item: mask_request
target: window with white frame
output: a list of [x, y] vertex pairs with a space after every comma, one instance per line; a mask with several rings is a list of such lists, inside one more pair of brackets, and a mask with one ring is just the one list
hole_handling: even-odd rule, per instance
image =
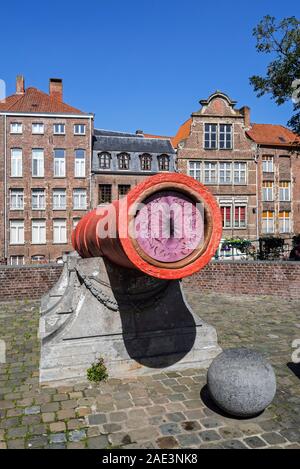
[[204, 182], [207, 184], [216, 184], [217, 182], [217, 163], [213, 162], [205, 162], [204, 165]]
[[67, 224], [65, 219], [57, 219], [53, 220], [53, 242], [56, 244], [66, 244], [67, 242]]
[[219, 149], [232, 149], [232, 125], [230, 124], [220, 124], [219, 127]]
[[264, 211], [262, 214], [262, 232], [265, 234], [270, 234], [274, 233], [274, 212], [272, 211]]
[[46, 244], [46, 221], [44, 220], [32, 220], [32, 244]]
[[15, 122], [10, 124], [10, 133], [13, 134], [22, 134], [23, 130], [23, 126], [22, 123]]
[[274, 160], [273, 156], [267, 156], [267, 155], [262, 157], [262, 164], [263, 172], [268, 172], [273, 173], [274, 171]]
[[73, 228], [74, 230], [77, 226], [80, 220], [80, 218], [73, 218]]
[[189, 176], [194, 178], [195, 179], [200, 182], [201, 180], [201, 162], [199, 161], [189, 161], [189, 165], [188, 169], [189, 173]]
[[33, 123], [32, 126], [32, 134], [44, 134], [44, 124], [42, 123]]
[[205, 124], [204, 141], [204, 148], [207, 149], [217, 149], [217, 124]]
[[66, 189], [54, 189], [53, 192], [53, 210], [65, 210], [66, 208]]
[[86, 131], [86, 125], [82, 124], [75, 124], [74, 127], [74, 134], [77, 135], [85, 135]]
[[281, 181], [279, 184], [279, 200], [282, 202], [289, 202], [291, 199], [291, 183], [288, 181]]
[[223, 228], [231, 228], [232, 224], [232, 205], [228, 205], [224, 206], [221, 206], [221, 211], [223, 224]]
[[291, 231], [291, 213], [288, 211], [283, 211], [279, 212], [279, 229], [280, 233], [290, 233]]
[[15, 256], [10, 256], [10, 265], [13, 266], [19, 266], [24, 265], [25, 261], [25, 259], [23, 255], [17, 255]]
[[79, 210], [86, 210], [87, 206], [87, 193], [85, 189], [74, 189], [73, 194], [73, 208]]
[[10, 244], [13, 245], [23, 245], [24, 243], [24, 220], [11, 220], [10, 223]]
[[274, 183], [271, 181], [263, 181], [262, 194], [262, 200], [265, 201], [273, 201], [274, 199]]
[[99, 168], [102, 169], [110, 169], [111, 163], [111, 154], [107, 152], [103, 152], [99, 154], [98, 153], [99, 163]]
[[44, 150], [42, 149], [33, 149], [32, 152], [32, 176], [35, 177], [44, 177]]
[[43, 189], [32, 189], [32, 210], [44, 210], [45, 208], [45, 190]]
[[66, 173], [66, 167], [65, 150], [63, 149], [55, 149], [54, 152], [54, 177], [65, 177]]
[[130, 155], [127, 153], [120, 153], [118, 156], [118, 168], [122, 170], [128, 170], [130, 166]]
[[246, 184], [247, 176], [247, 163], [243, 162], [235, 162], [234, 165], [234, 184]]
[[11, 177], [22, 177], [22, 149], [12, 149], [11, 152]]
[[53, 133], [56, 135], [65, 135], [65, 124], [61, 123], [58, 123], [53, 125]]
[[232, 163], [226, 162], [220, 162], [219, 165], [219, 184], [231, 184], [232, 182]]
[[23, 210], [24, 208], [24, 190], [22, 189], [11, 189], [10, 192], [10, 206], [11, 210]]
[[86, 165], [85, 150], [81, 149], [77, 149], [76, 151], [75, 149], [75, 177], [85, 177], [86, 173]]
[[235, 205], [234, 210], [234, 227], [237, 228], [245, 228], [246, 226], [246, 206], [244, 205]]

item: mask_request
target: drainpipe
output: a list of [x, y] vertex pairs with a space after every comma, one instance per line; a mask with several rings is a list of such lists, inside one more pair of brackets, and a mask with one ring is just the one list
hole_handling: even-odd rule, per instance
[[4, 256], [7, 261], [7, 116], [5, 113], [4, 118]]

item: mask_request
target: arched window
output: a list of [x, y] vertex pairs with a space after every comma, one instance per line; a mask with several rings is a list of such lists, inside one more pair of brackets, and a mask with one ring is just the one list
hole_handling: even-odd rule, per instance
[[129, 168], [130, 159], [130, 155], [127, 153], [120, 153], [118, 156], [118, 163], [119, 169], [124, 170], [128, 170]]
[[170, 167], [169, 160], [169, 156], [167, 155], [160, 155], [158, 158], [159, 171], [169, 171], [169, 165]]
[[152, 162], [152, 158], [150, 154], [144, 154], [140, 156], [140, 158], [141, 170], [146, 171], [151, 171]]
[[106, 152], [103, 152], [98, 155], [99, 159], [99, 168], [102, 169], [110, 169], [111, 163], [111, 157], [110, 153]]

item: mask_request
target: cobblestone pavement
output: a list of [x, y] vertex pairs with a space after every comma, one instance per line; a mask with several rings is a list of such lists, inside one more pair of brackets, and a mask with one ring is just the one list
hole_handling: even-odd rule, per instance
[[0, 366], [0, 449], [11, 448], [161, 448], [300, 448], [300, 374], [299, 365], [291, 365], [292, 341], [300, 337], [300, 302], [283, 300], [267, 297], [256, 298], [206, 294], [190, 292], [187, 296], [195, 311], [205, 320], [217, 328], [220, 344], [223, 348], [245, 346], [262, 351], [275, 367], [278, 381], [278, 391], [274, 403], [262, 414], [255, 418], [243, 420], [232, 419], [221, 414], [209, 400], [205, 387], [205, 370], [188, 369], [180, 372], [167, 372], [139, 378], [122, 380], [114, 379], [99, 385], [81, 384], [40, 389], [38, 383], [39, 345], [37, 338], [38, 303], [28, 302], [0, 305], [0, 338], [7, 342], [7, 363]]

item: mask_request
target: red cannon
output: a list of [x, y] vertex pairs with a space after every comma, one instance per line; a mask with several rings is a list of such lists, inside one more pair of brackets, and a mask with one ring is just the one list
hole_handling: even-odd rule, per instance
[[114, 201], [109, 205], [100, 206], [83, 217], [72, 234], [72, 245], [82, 258], [97, 257], [105, 257], [110, 261], [122, 267], [139, 270], [151, 276], [163, 279], [180, 279], [191, 275], [203, 268], [211, 259], [215, 253], [220, 243], [222, 232], [222, 221], [219, 207], [214, 197], [204, 185], [185, 175], [174, 173], [166, 173], [150, 177], [131, 190], [123, 199]]

